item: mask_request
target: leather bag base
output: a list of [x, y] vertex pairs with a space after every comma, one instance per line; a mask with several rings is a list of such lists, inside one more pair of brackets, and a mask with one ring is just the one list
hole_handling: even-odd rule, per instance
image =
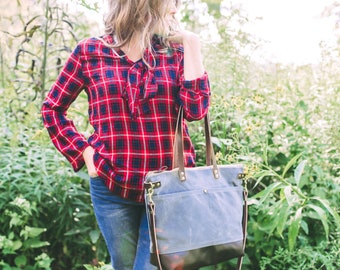
[[[243, 248], [243, 241], [236, 241], [238, 242], [224, 244], [205, 247], [193, 250], [168, 254], [161, 254], [160, 256], [163, 268], [171, 270], [181, 269], [182, 270], [198, 269], [200, 267], [214, 265], [220, 262], [226, 261], [232, 258], [238, 257], [244, 255]], [[151, 263], [157, 266], [157, 255], [151, 252]]]

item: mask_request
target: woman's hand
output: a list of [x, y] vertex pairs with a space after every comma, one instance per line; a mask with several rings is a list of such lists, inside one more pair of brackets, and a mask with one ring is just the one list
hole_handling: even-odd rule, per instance
[[192, 32], [187, 30], [179, 29], [180, 30], [175, 30], [170, 32], [167, 37], [167, 38], [169, 41], [183, 44], [186, 41], [190, 41], [190, 39], [195, 37], [198, 38], [198, 35]]
[[171, 42], [177, 42], [183, 44], [184, 50], [184, 76], [185, 80], [193, 80], [200, 77], [204, 74], [205, 70], [203, 64], [201, 52], [201, 44], [200, 39], [198, 35], [192, 32], [185, 30], [180, 30], [170, 34], [167, 39]]
[[98, 176], [98, 174], [95, 167], [93, 160], [94, 150], [91, 146], [88, 146], [83, 152], [83, 156], [88, 172], [89, 176], [93, 178]]

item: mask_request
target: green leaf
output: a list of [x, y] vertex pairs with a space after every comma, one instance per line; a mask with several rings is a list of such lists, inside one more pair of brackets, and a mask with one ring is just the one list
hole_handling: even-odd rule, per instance
[[[82, 265], [84, 266], [86, 270], [95, 270], [96, 268], [94, 266], [86, 264], [87, 265]], [[97, 267], [97, 269], [98, 269], [98, 268]]]
[[232, 145], [233, 141], [229, 139], [225, 139], [214, 137], [212, 135], [211, 140], [213, 144], [218, 146], [220, 149], [222, 146], [223, 145], [228, 146]]
[[12, 250], [14, 250], [15, 251], [21, 248], [23, 244], [20, 240], [16, 240], [18, 241], [13, 241], [12, 244], [12, 248], [11, 246]]
[[21, 268], [27, 264], [27, 260], [26, 256], [22, 255], [20, 255], [16, 257], [14, 261], [16, 266], [20, 267]]
[[1, 270], [20, 270], [20, 268], [14, 267], [8, 264], [3, 261], [0, 261]]
[[21, 218], [18, 214], [14, 213], [13, 214], [11, 217], [11, 219], [9, 225], [10, 228], [15, 227], [17, 227], [23, 224], [23, 221], [22, 216]]
[[324, 199], [322, 199], [318, 197], [312, 197], [311, 200], [315, 200], [319, 202], [328, 212], [330, 214], [333, 216], [334, 220], [337, 225], [337, 227], [340, 227], [340, 217], [338, 213], [330, 206], [328, 201]]
[[327, 216], [325, 210], [324, 210], [320, 207], [316, 205], [310, 204], [309, 204], [305, 206], [308, 207], [315, 211], [315, 212], [319, 218], [318, 219], [322, 222], [324, 230], [325, 230], [326, 238], [327, 239], [328, 239], [329, 233], [329, 227], [327, 221]]
[[263, 178], [268, 176], [273, 177], [277, 176], [276, 175], [274, 172], [267, 170], [262, 170], [262, 171], [255, 173], [257, 174], [253, 177], [256, 179], [257, 179], [257, 180], [253, 187], [254, 188], [261, 182]]
[[91, 230], [89, 234], [90, 236], [91, 241], [93, 244], [97, 243], [98, 240], [100, 236], [100, 234], [99, 230]]
[[112, 266], [110, 265], [103, 265], [101, 268], [101, 270], [113, 270]]
[[262, 204], [267, 198], [271, 193], [278, 189], [283, 187], [283, 184], [280, 182], [277, 182], [273, 183], [266, 188], [260, 192], [254, 195], [253, 197], [256, 198], [260, 198], [259, 204]]
[[287, 202], [290, 206], [293, 206], [296, 201], [297, 201], [297, 197], [292, 191], [292, 187], [290, 186], [286, 186], [283, 191], [284, 191], [285, 198]]
[[8, 239], [13, 240], [15, 235], [13, 231], [11, 231], [8, 236]]
[[42, 269], [50, 270], [51, 268], [51, 264], [54, 259], [51, 259], [47, 254], [43, 252], [44, 253], [42, 253], [36, 257], [35, 258], [36, 264], [34, 265], [39, 267], [39, 269], [43, 268]]
[[309, 235], [309, 232], [308, 223], [303, 220], [301, 220], [301, 229], [306, 233], [304, 234]]
[[302, 218], [302, 212], [303, 208], [301, 206], [296, 212], [296, 213], [292, 219], [291, 225], [289, 226], [288, 235], [288, 243], [289, 249], [291, 252], [294, 248], [296, 242], [297, 236], [299, 231]]
[[35, 227], [25, 226], [25, 230], [27, 234], [28, 238], [33, 238], [38, 236], [42, 233], [46, 231], [46, 228], [41, 228]]
[[74, 228], [74, 229], [67, 231], [69, 232], [64, 233], [65, 236], [77, 235], [85, 233], [88, 229], [89, 228]]
[[45, 241], [41, 241], [37, 239], [28, 239], [28, 240], [24, 242], [25, 249], [26, 248], [38, 248], [42, 247], [50, 245], [49, 244], [49, 242]]
[[296, 183], [298, 187], [301, 187], [300, 184], [301, 177], [305, 166], [307, 162], [307, 160], [303, 160], [303, 162], [302, 160], [296, 168], [295, 167], [294, 174], [294, 178]]
[[282, 178], [284, 178], [287, 172], [297, 161], [302, 155], [304, 153], [301, 153], [297, 155], [292, 158], [286, 165], [282, 174]]
[[274, 214], [268, 214], [259, 224], [259, 229], [266, 233], [266, 234], [270, 235], [274, 232], [277, 227], [277, 218], [276, 220]]
[[283, 238], [283, 236], [282, 234], [285, 227], [287, 223], [287, 221], [289, 214], [290, 207], [286, 200], [281, 202], [279, 209], [279, 212], [277, 216], [277, 227], [276, 229], [279, 235]]

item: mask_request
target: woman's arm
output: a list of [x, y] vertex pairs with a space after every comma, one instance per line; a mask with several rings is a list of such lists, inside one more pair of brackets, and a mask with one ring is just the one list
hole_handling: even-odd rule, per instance
[[203, 65], [203, 61], [201, 51], [201, 46], [200, 39], [198, 35], [192, 32], [185, 30], [180, 30], [169, 37], [169, 41], [177, 42], [182, 44], [184, 49], [184, 79], [189, 81], [200, 77], [204, 75], [205, 70]]
[[201, 46], [199, 36], [191, 32], [187, 31], [183, 31], [183, 36], [184, 58], [184, 76], [185, 80], [193, 80], [200, 77], [204, 74], [205, 70], [204, 70], [201, 52]]
[[169, 38], [172, 41], [182, 44], [184, 53], [181, 55], [180, 72], [180, 84], [179, 97], [181, 105], [183, 106], [185, 118], [189, 121], [198, 120], [202, 119], [208, 111], [210, 103], [210, 88], [208, 76], [203, 66], [203, 61], [201, 51], [201, 46], [199, 36], [189, 31], [182, 30], [177, 32]]
[[48, 131], [52, 141], [56, 147], [68, 160], [76, 171], [80, 170], [85, 162], [82, 153], [89, 144], [84, 136], [78, 132], [72, 120], [67, 118], [67, 112], [69, 107], [84, 87], [84, 79], [82, 75], [81, 68], [80, 53], [81, 55], [80, 45], [78, 45], [76, 49], [72, 52], [61, 71], [56, 81], [52, 86], [43, 103], [41, 110], [43, 122]]

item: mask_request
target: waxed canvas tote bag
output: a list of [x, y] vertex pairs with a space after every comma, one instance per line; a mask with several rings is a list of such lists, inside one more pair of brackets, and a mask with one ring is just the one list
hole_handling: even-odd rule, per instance
[[183, 137], [182, 129], [183, 121], [183, 109], [180, 107], [177, 123], [174, 145], [173, 169], [150, 172], [145, 177], [145, 201], [148, 217], [151, 242], [150, 252], [151, 257], [150, 261], [160, 269], [197, 269], [204, 266], [212, 265], [238, 257], [237, 269], [241, 269], [245, 246], [247, 219], [247, 207], [246, 200], [247, 194], [242, 185], [244, 174], [243, 166], [239, 164], [227, 165], [217, 165], [211, 141], [211, 135], [208, 114], [205, 118], [206, 156], [206, 166], [190, 168], [184, 168]]

